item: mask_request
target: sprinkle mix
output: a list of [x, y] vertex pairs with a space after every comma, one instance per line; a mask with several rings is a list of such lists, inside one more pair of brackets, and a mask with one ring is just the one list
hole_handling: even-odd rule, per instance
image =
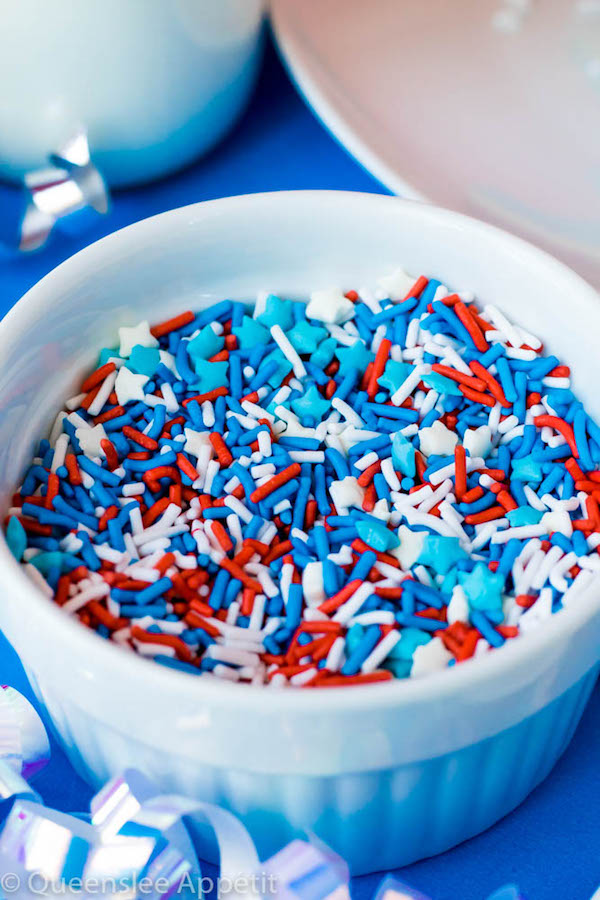
[[469, 296], [449, 292], [439, 281], [410, 277], [400, 270], [381, 281], [379, 291], [316, 291], [307, 304], [261, 295], [254, 309], [226, 300], [196, 314], [188, 311], [151, 329], [147, 322], [119, 329], [120, 347], [101, 351], [99, 364], [58, 417], [13, 502], [5, 528], [9, 547], [39, 587], [65, 611], [101, 635], [170, 667], [238, 682], [317, 687], [349, 685], [425, 674], [480, 655], [539, 626], [557, 610], [576, 602], [600, 568], [600, 431], [570, 391], [570, 369], [544, 353], [541, 342], [489, 305], [480, 310]]

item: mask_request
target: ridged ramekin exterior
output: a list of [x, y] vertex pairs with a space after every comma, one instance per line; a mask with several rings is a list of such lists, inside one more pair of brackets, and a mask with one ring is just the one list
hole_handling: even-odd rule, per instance
[[598, 675], [597, 666], [557, 699], [514, 726], [480, 742], [445, 755], [388, 769], [322, 777], [290, 774], [273, 775], [190, 763], [190, 759], [165, 754], [127, 734], [123, 734], [96, 720], [89, 711], [78, 707], [38, 683], [32, 671], [28, 674], [40, 701], [44, 704], [67, 755], [83, 777], [97, 786], [118, 770], [132, 764], [142, 769], [168, 791], [176, 791], [227, 807], [246, 823], [263, 859], [294, 837], [311, 830], [347, 860], [354, 875], [399, 867], [443, 851], [483, 831], [518, 806], [549, 773], [571, 739]]

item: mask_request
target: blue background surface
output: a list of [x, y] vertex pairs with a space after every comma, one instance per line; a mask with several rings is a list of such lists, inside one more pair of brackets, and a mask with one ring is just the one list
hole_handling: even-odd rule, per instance
[[[325, 130], [297, 95], [272, 48], [268, 48], [257, 89], [248, 109], [231, 134], [210, 155], [180, 173], [153, 185], [116, 194], [110, 216], [90, 220], [85, 232], [67, 224], [47, 248], [31, 256], [19, 256], [0, 245], [0, 315], [4, 315], [26, 290], [63, 260], [91, 242], [123, 226], [174, 207], [221, 196], [267, 190], [313, 188], [382, 192], [386, 190], [355, 163]], [[436, 858], [419, 863], [396, 873], [400, 879], [437, 900], [482, 900], [503, 883], [517, 882], [529, 900], [589, 900], [600, 879], [600, 784], [599, 765], [600, 731], [600, 690], [597, 686], [574, 740], [550, 776], [518, 810], [484, 834]], [[69, 812], [85, 810], [92, 792], [73, 771], [60, 749], [54, 745], [51, 763], [36, 784], [47, 805]], [[0, 637], [0, 682], [12, 684], [33, 699], [20, 663], [6, 641]], [[0, 184], [0, 236], [8, 234], [18, 215], [22, 198], [16, 189]], [[353, 881], [354, 900], [370, 900], [381, 876], [365, 876]]]

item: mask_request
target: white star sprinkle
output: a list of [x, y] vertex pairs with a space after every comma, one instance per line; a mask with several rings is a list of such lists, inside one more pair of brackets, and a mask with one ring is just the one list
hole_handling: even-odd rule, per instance
[[399, 547], [392, 548], [389, 552], [398, 559], [403, 570], [408, 571], [417, 560], [421, 553], [425, 537], [425, 532], [414, 532], [407, 526], [401, 525], [397, 532], [400, 543]]
[[100, 457], [104, 457], [105, 454], [101, 446], [101, 441], [107, 439], [107, 435], [102, 425], [99, 424], [95, 426], [88, 426], [88, 425], [77, 427], [75, 432], [75, 436], [78, 441], [82, 451], [88, 458]]
[[318, 606], [323, 603], [326, 598], [323, 581], [323, 563], [316, 561], [307, 563], [302, 574], [302, 586], [307, 605], [311, 608]]
[[450, 456], [454, 453], [454, 448], [458, 442], [458, 438], [457, 434], [451, 431], [437, 419], [432, 426], [421, 429], [419, 436], [421, 452], [427, 457], [431, 455]]
[[469, 606], [463, 588], [459, 585], [455, 585], [452, 591], [451, 599], [447, 609], [447, 620], [449, 624], [459, 621], [469, 623]]
[[387, 297], [396, 301], [404, 299], [417, 280], [415, 277], [410, 275], [401, 268], [399, 268], [389, 275], [380, 277], [377, 283]]
[[426, 644], [418, 646], [414, 652], [412, 666], [410, 674], [412, 678], [422, 676], [434, 671], [446, 668], [450, 660], [453, 658], [451, 653], [447, 651], [441, 639], [437, 637], [435, 637]]
[[160, 349], [159, 351], [160, 361], [165, 367], [175, 374], [178, 379], [180, 378], [179, 374], [177, 370], [175, 361], [175, 357], [167, 351]]
[[491, 429], [488, 425], [483, 425], [475, 429], [467, 429], [463, 437], [463, 443], [464, 447], [469, 453], [471, 457], [480, 457], [485, 458], [492, 450]]
[[204, 448], [208, 447], [212, 449], [209, 438], [209, 432], [199, 432], [189, 428], [185, 428], [184, 430], [186, 441], [184, 448], [185, 453], [189, 453], [198, 458], [204, 454]]
[[140, 345], [144, 347], [158, 347], [158, 340], [151, 334], [148, 321], [143, 321], [133, 327], [119, 327], [120, 348], [119, 352], [122, 357], [129, 357], [133, 349], [136, 345]]
[[571, 537], [573, 533], [573, 522], [568, 512], [563, 509], [556, 509], [544, 514], [541, 519], [540, 524], [548, 528], [548, 533], [557, 532], [562, 534], [567, 537]]
[[344, 479], [332, 482], [330, 489], [330, 494], [338, 513], [344, 514], [351, 506], [362, 508], [365, 490], [358, 483], [357, 478], [347, 475]]
[[144, 400], [144, 385], [149, 381], [148, 376], [134, 373], [126, 367], [122, 366], [118, 373], [114, 388], [117, 395], [119, 405], [124, 406], [131, 401]]
[[351, 318], [354, 313], [354, 304], [344, 296], [340, 288], [332, 288], [313, 292], [306, 309], [306, 317], [330, 324], [340, 324]]

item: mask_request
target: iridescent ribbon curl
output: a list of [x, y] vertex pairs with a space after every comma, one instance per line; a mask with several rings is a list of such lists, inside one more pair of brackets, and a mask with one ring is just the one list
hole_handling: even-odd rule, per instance
[[189, 817], [208, 825], [215, 835], [220, 850], [220, 894], [232, 898], [296, 898], [306, 900], [349, 900], [347, 865], [325, 847], [297, 840], [261, 866], [254, 844], [241, 821], [224, 809], [177, 795], [162, 795], [151, 781], [135, 769], [129, 769], [112, 780], [92, 799], [90, 822], [52, 810], [28, 799], [16, 799], [0, 835], [0, 887], [3, 869], [19, 881], [10, 891], [15, 900], [28, 900], [35, 896], [74, 892], [84, 900], [98, 895], [140, 900], [157, 900], [187, 891], [191, 896], [202, 897], [202, 882], [196, 854], [183, 820]]
[[25, 175], [26, 207], [20, 223], [18, 242], [20, 251], [32, 251], [44, 245], [58, 220], [88, 208], [105, 215], [109, 209], [109, 192], [102, 176], [91, 160], [87, 136], [83, 130], [79, 130], [65, 144], [49, 157], [50, 166], [29, 172]]
[[6, 800], [15, 796], [38, 798], [28, 783], [48, 762], [50, 755], [50, 748], [47, 734], [43, 724], [37, 713], [24, 696], [10, 686], [2, 685], [0, 689], [0, 800]]

